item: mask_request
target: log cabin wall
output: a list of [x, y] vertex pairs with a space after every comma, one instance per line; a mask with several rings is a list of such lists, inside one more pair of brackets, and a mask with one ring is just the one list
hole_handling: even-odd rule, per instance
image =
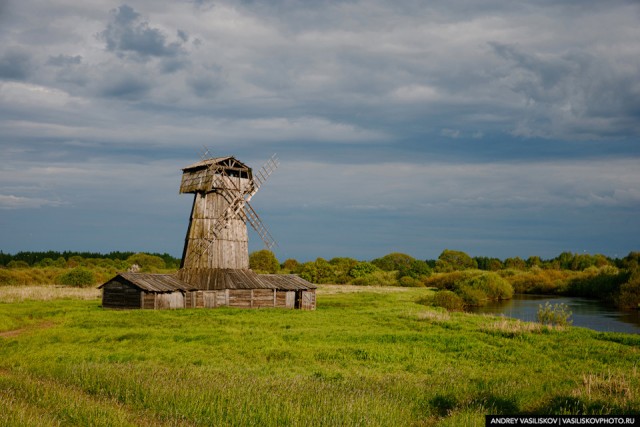
[[137, 309], [141, 308], [141, 290], [124, 281], [120, 281], [115, 278], [103, 285], [102, 306], [106, 308], [129, 309]]

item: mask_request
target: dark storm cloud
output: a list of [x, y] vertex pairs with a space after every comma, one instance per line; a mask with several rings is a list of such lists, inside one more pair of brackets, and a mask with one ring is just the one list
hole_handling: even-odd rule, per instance
[[73, 56], [60, 54], [56, 56], [50, 56], [46, 64], [55, 66], [60, 67], [71, 65], [79, 65], [82, 61], [82, 56], [78, 55]]
[[[515, 69], [505, 74], [508, 84], [513, 91], [522, 95], [528, 110], [534, 111], [529, 125], [531, 133], [540, 136], [551, 136], [553, 131], [583, 138], [623, 136], [640, 133], [640, 125], [637, 120], [640, 109], [640, 86], [638, 82], [637, 69], [616, 68], [616, 64], [586, 52], [575, 50], [560, 54], [544, 56], [526, 53], [514, 46], [495, 43], [491, 43], [497, 55], [512, 63]], [[550, 132], [545, 132], [542, 126], [535, 126], [535, 120], [548, 127]], [[558, 118], [564, 119], [567, 123], [558, 123]]]
[[29, 76], [31, 72], [31, 58], [29, 54], [14, 47], [0, 56], [0, 79], [13, 80], [26, 80]]
[[[114, 52], [120, 55], [132, 54], [138, 58], [157, 57], [174, 57], [182, 53], [181, 42], [168, 43], [166, 35], [159, 29], [150, 27], [149, 23], [141, 19], [141, 15], [131, 7], [125, 4], [116, 9], [112, 10], [112, 18], [106, 29], [99, 34], [99, 37], [106, 42], [107, 50]], [[181, 40], [184, 41], [180, 35], [185, 33], [179, 33]]]
[[110, 81], [105, 82], [100, 94], [103, 96], [117, 98], [122, 98], [126, 100], [134, 100], [139, 99], [145, 95], [151, 88], [151, 84], [141, 76], [122, 75], [124, 76], [119, 76]]

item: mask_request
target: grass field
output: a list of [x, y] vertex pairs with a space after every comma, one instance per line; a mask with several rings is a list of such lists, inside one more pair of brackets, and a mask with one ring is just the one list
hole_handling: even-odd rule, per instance
[[513, 320], [460, 313], [449, 313], [414, 302], [431, 291], [423, 289], [322, 286], [319, 290], [317, 312], [272, 309], [254, 310], [235, 309], [156, 311], [103, 311], [94, 289], [73, 294], [41, 289], [0, 288], [0, 425], [16, 426], [29, 425], [222, 425], [241, 426], [323, 425], [484, 426], [484, 414], [636, 414], [640, 413], [640, 336], [599, 332], [577, 328], [551, 329]]

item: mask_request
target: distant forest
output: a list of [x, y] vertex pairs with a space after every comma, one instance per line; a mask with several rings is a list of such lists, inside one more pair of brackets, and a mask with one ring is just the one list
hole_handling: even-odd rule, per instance
[[[511, 257], [504, 259], [493, 257], [478, 256], [472, 257], [463, 252], [445, 249], [438, 259], [427, 259], [423, 261], [429, 268], [435, 271], [449, 271], [464, 268], [475, 268], [480, 270], [493, 271], [508, 269], [523, 269], [537, 266], [542, 268], [564, 270], [581, 271], [593, 266], [600, 267], [608, 265], [620, 268], [629, 268], [629, 262], [638, 259], [638, 252], [630, 252], [627, 256], [620, 258], [613, 258], [598, 254], [594, 255], [563, 252], [554, 258], [544, 259], [538, 256], [531, 256], [526, 259], [518, 257]], [[137, 252], [125, 251], [113, 251], [108, 253], [68, 251], [21, 251], [14, 254], [5, 253], [0, 250], [0, 266], [8, 266], [13, 261], [20, 261], [29, 266], [52, 266], [57, 262], [68, 261], [74, 259], [106, 259], [116, 261], [125, 261], [133, 256]], [[178, 268], [181, 260], [166, 253], [146, 253], [160, 258], [165, 262], [166, 268]], [[392, 253], [383, 257], [374, 259], [370, 262], [384, 269], [385, 263], [399, 257], [404, 258], [409, 256], [404, 254]], [[289, 259], [279, 266], [284, 269], [286, 264], [299, 264], [295, 259]], [[352, 258], [334, 258], [328, 262], [347, 259], [356, 261]]]
[[[74, 259], [101, 259], [117, 261], [125, 261], [137, 253], [131, 252], [113, 251], [105, 254], [96, 252], [58, 251], [22, 251], [15, 254], [7, 254], [0, 250], [0, 266], [9, 266], [12, 261], [25, 263], [29, 266], [56, 266], [55, 264], [61, 264]], [[167, 268], [178, 268], [180, 264], [180, 259], [172, 256], [167, 253], [149, 253], [149, 255], [156, 256], [160, 258], [164, 261]], [[57, 265], [62, 267], [65, 265]]]

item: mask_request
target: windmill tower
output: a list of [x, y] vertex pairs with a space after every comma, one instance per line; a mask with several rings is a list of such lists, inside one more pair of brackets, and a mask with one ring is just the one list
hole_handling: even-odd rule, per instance
[[194, 193], [194, 198], [180, 270], [175, 274], [120, 273], [99, 287], [103, 290], [103, 308], [131, 308], [154, 309], [235, 307], [242, 308], [255, 308], [272, 307], [309, 310], [316, 309], [316, 286], [294, 274], [257, 274], [249, 268], [247, 221], [253, 227], [269, 249], [276, 244], [249, 202], [269, 176], [278, 167], [278, 160], [274, 155], [255, 175], [250, 167], [232, 157], [210, 157], [207, 150], [201, 161], [184, 168], [180, 189], [180, 193]]
[[202, 160], [183, 169], [180, 193], [193, 193], [194, 197], [189, 224], [184, 246], [181, 267], [179, 274], [180, 279], [197, 287], [206, 289], [216, 270], [249, 270], [247, 222], [253, 227], [269, 249], [276, 243], [249, 202], [272, 172], [278, 167], [278, 161], [274, 154], [255, 175], [251, 168], [233, 157], [209, 157], [207, 152]]

